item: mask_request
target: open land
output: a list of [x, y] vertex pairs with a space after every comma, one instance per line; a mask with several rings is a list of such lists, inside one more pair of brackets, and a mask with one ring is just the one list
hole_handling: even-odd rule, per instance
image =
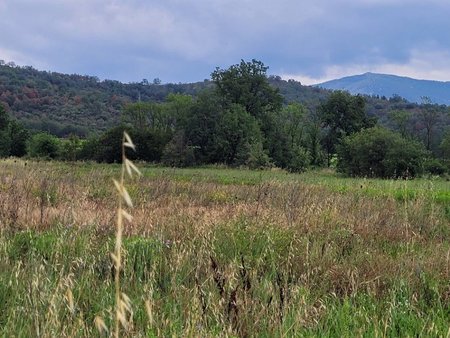
[[[134, 219], [124, 226], [123, 254], [124, 258], [120, 288], [129, 298], [124, 336], [261, 337], [317, 336], [343, 337], [358, 336], [448, 336], [450, 317], [450, 183], [442, 178], [407, 180], [387, 180], [343, 178], [328, 170], [291, 174], [278, 170], [254, 171], [214, 167], [177, 169], [138, 165], [143, 176], [128, 179], [125, 184], [135, 207], [128, 210]], [[112, 180], [120, 175], [120, 166], [88, 163], [34, 162], [19, 160], [1, 160], [0, 168], [0, 336], [40, 336], [81, 337], [112, 333], [114, 314], [114, 266], [109, 258], [114, 246], [118, 200]]]

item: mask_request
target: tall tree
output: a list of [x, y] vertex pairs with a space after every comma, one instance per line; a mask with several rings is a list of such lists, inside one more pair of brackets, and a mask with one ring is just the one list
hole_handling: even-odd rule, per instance
[[307, 148], [310, 154], [311, 158], [311, 164], [317, 166], [323, 166], [325, 158], [321, 143], [323, 130], [321, 127], [321, 122], [319, 116], [316, 114], [310, 114], [308, 121], [306, 133], [307, 134], [306, 139]]
[[442, 153], [443, 158], [448, 159], [450, 160], [450, 128], [448, 128], [445, 132], [441, 141], [440, 145], [440, 149]]
[[426, 149], [431, 151], [431, 145], [433, 137], [434, 128], [439, 120], [440, 115], [440, 111], [438, 110], [436, 105], [434, 105], [429, 97], [423, 96], [422, 99], [422, 106], [420, 110], [419, 115], [425, 127], [426, 134], [425, 141]]
[[10, 119], [6, 111], [2, 105], [0, 103], [0, 157], [6, 157], [10, 155], [11, 141], [9, 130]]
[[282, 97], [277, 90], [269, 84], [266, 73], [268, 69], [262, 62], [254, 59], [250, 62], [246, 62], [243, 60], [238, 64], [232, 66], [225, 70], [218, 68], [211, 74], [212, 79], [216, 85], [218, 94], [228, 103], [233, 104], [241, 104], [249, 114], [257, 118], [261, 118], [266, 112], [276, 111], [280, 109], [282, 105]]
[[22, 157], [22, 156], [26, 155], [27, 142], [30, 136], [30, 134], [28, 130], [24, 128], [22, 124], [12, 119], [9, 124], [9, 128], [8, 129], [11, 142], [10, 147], [10, 156]]
[[[224, 110], [220, 99], [213, 90], [207, 90], [199, 94], [192, 107], [188, 112], [188, 116], [185, 125], [180, 125], [181, 129], [183, 130], [184, 140], [187, 145], [193, 147], [195, 156], [195, 161], [201, 163], [209, 163], [218, 161], [215, 151], [214, 139], [214, 135]], [[176, 134], [181, 134], [178, 130]]]
[[230, 165], [236, 165], [245, 164], [250, 154], [250, 146], [261, 141], [261, 133], [257, 122], [255, 118], [245, 111], [245, 109], [240, 105], [235, 104], [226, 109], [222, 115], [217, 127], [214, 137], [215, 137], [215, 151], [219, 158], [219, 162], [224, 162]]
[[337, 145], [343, 137], [359, 131], [364, 128], [368, 128], [374, 126], [377, 121], [373, 118], [369, 117], [366, 113], [365, 108], [365, 99], [361, 96], [353, 96], [347, 92], [341, 91], [335, 91], [329, 96], [328, 100], [319, 107], [319, 112], [323, 125], [326, 130], [326, 134], [323, 140], [324, 146], [327, 152], [328, 160], [328, 165], [330, 165], [330, 161], [332, 156], [335, 152]]
[[8, 114], [2, 104], [0, 104], [0, 130], [5, 130], [9, 127], [8, 126], [10, 119]]
[[177, 125], [183, 128], [186, 124], [186, 120], [188, 117], [189, 112], [192, 108], [194, 102], [193, 101], [192, 96], [188, 95], [170, 93], [167, 97], [166, 101], [163, 105], [163, 111], [165, 115], [170, 128], [176, 129]]
[[303, 132], [305, 128], [306, 124], [306, 110], [302, 104], [295, 102], [293, 102], [284, 107], [280, 112], [279, 116], [284, 126], [284, 130], [288, 138], [291, 147], [298, 146], [303, 142]]
[[394, 111], [393, 111], [389, 114], [389, 118], [395, 123], [397, 129], [401, 134], [403, 137], [407, 136], [407, 130], [408, 124], [411, 118], [411, 113], [410, 111], [402, 110], [396, 110]]
[[[280, 131], [277, 125], [277, 114], [281, 109], [283, 100], [278, 90], [270, 85], [266, 74], [268, 69], [262, 62], [254, 59], [250, 62], [246, 62], [243, 60], [238, 64], [232, 66], [225, 70], [217, 68], [211, 75], [212, 79], [216, 86], [216, 92], [225, 108], [229, 107], [236, 104], [241, 105], [249, 115], [255, 118], [258, 122], [263, 135], [263, 144], [268, 153], [271, 158], [282, 158], [275, 153], [280, 153], [277, 149], [275, 143], [279, 143]], [[277, 165], [282, 164], [275, 161]], [[282, 144], [285, 144], [284, 139]]]
[[161, 118], [161, 109], [160, 104], [152, 102], [143, 102], [139, 101], [139, 102], [127, 104], [124, 109], [122, 118], [124, 122], [132, 125], [134, 129], [139, 129], [139, 130], [147, 128], [156, 129], [160, 128], [162, 123]]

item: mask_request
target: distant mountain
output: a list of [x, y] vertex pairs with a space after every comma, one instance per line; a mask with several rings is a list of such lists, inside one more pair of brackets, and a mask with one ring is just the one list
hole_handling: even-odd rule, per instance
[[353, 94], [363, 94], [373, 96], [377, 96], [389, 98], [397, 95], [411, 102], [422, 103], [421, 97], [425, 96], [430, 98], [433, 103], [450, 105], [450, 82], [444, 82], [425, 80], [420, 80], [392, 75], [369, 73], [364, 74], [346, 77], [326, 82], [316, 85], [318, 87], [334, 90], [346, 90]]

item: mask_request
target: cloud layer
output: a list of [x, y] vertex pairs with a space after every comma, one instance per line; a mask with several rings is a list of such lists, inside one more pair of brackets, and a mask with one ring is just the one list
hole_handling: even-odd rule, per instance
[[215, 66], [226, 67], [243, 59], [257, 58], [270, 67], [270, 72], [310, 83], [367, 71], [391, 73], [429, 79], [450, 80], [450, 36], [448, 32], [450, 26], [447, 15], [450, 11], [450, 2], [443, 0], [420, 1], [416, 0], [283, 0], [277, 1], [257, 0], [19, 0], [0, 0], [0, 59], [47, 70], [94, 75], [124, 81], [139, 81], [143, 78], [159, 77], [165, 82], [198, 81], [208, 77]]

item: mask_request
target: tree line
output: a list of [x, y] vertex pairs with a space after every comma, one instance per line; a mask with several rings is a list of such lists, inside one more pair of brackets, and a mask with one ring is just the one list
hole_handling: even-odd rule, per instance
[[333, 92], [314, 111], [297, 102], [285, 103], [279, 90], [269, 83], [266, 66], [260, 61], [254, 60], [247, 62], [243, 61], [226, 69], [216, 68], [211, 75], [211, 82], [215, 85], [206, 88], [195, 96], [171, 93], [161, 102], [138, 100], [123, 107], [120, 124], [100, 134], [83, 139], [73, 135], [63, 139], [44, 133], [32, 134], [8, 115], [0, 105], [0, 155], [39, 157], [72, 161], [79, 160], [89, 160], [112, 163], [121, 161], [120, 147], [121, 137], [124, 129], [131, 135], [138, 148], [132, 159], [180, 167], [221, 163], [231, 166], [243, 166], [251, 168], [279, 167], [293, 172], [301, 172], [311, 167], [336, 166], [337, 170], [351, 176], [384, 177], [413, 177], [427, 171], [437, 175], [447, 172], [450, 155], [450, 131], [444, 134], [436, 151], [431, 151], [434, 129], [439, 118], [439, 112], [430, 101], [423, 104], [423, 120], [426, 126], [426, 135], [422, 140], [406, 130], [408, 116], [400, 111], [394, 112], [391, 117], [396, 130], [390, 130], [380, 126], [374, 115], [367, 114], [366, 98], [339, 91]]

